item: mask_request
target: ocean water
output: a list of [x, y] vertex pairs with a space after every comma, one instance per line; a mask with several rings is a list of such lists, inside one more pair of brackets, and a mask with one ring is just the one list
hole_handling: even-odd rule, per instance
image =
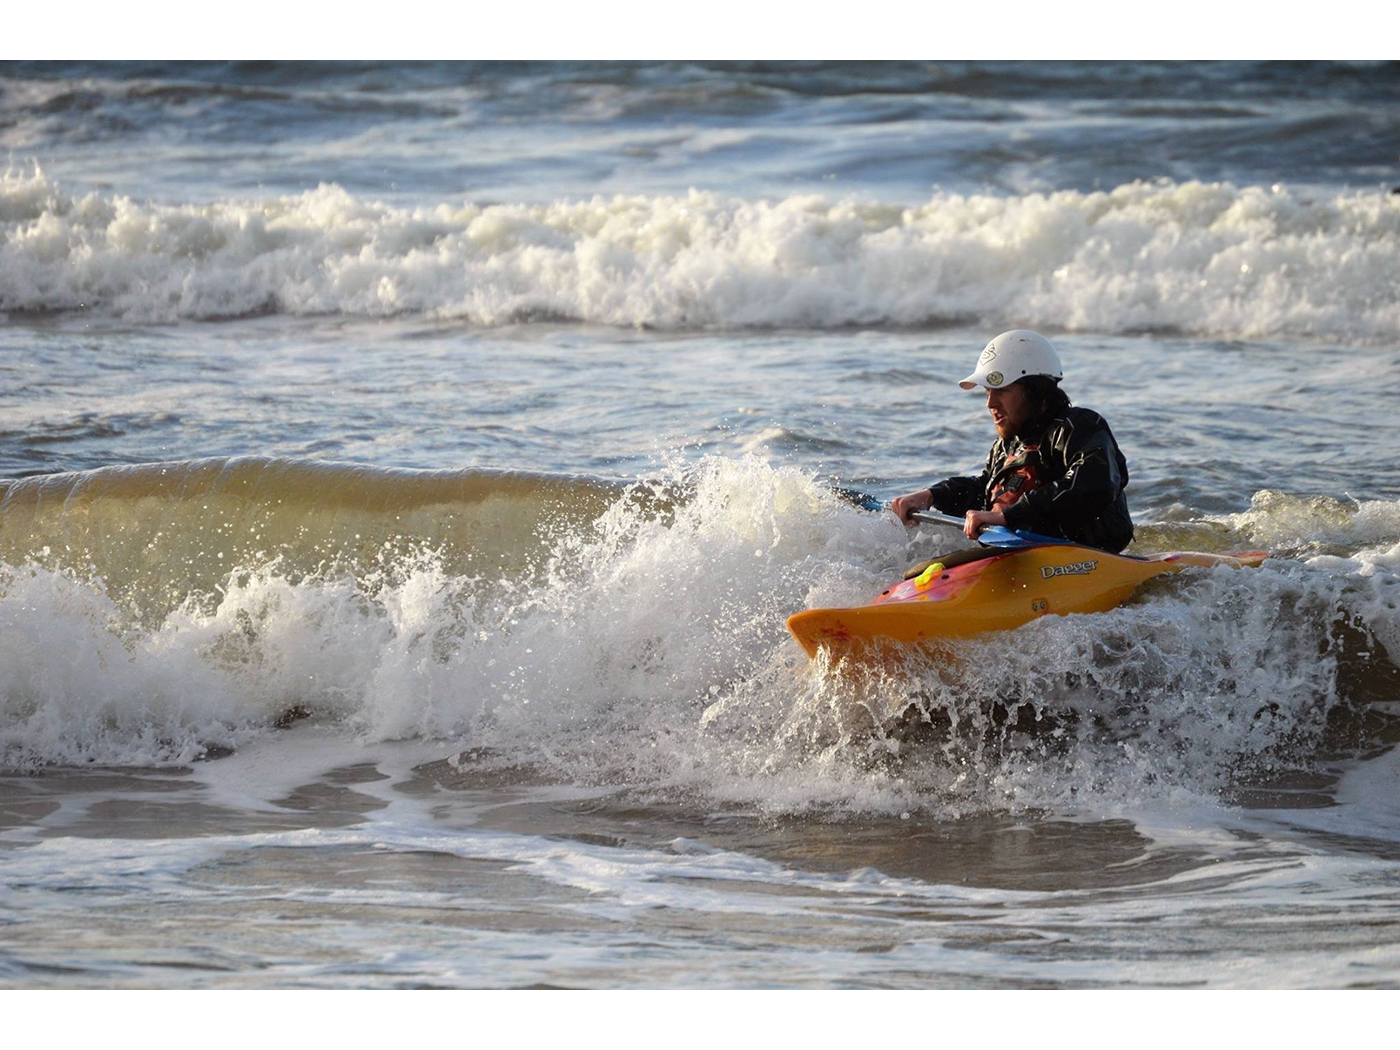
[[[1400, 66], [1374, 63], [206, 64], [0, 63], [0, 987], [802, 987], [806, 988], [1395, 987], [1400, 979], [1400, 476]], [[1151, 583], [1118, 611], [1060, 618], [878, 666], [809, 661], [783, 626], [792, 611], [867, 602], [908, 565], [965, 541], [850, 506], [836, 486], [889, 497], [980, 465], [993, 435], [981, 399], [955, 387], [991, 334], [1031, 326], [1057, 339], [1071, 397], [1108, 417], [1129, 461], [1136, 551], [1268, 549], [1259, 570], [1195, 570]]]

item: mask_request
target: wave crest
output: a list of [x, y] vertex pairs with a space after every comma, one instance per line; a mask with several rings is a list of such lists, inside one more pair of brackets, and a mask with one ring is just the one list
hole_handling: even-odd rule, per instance
[[18, 311], [98, 310], [140, 323], [264, 314], [423, 315], [490, 326], [550, 319], [664, 328], [997, 323], [1009, 317], [1037, 327], [1115, 332], [1156, 330], [1251, 338], [1282, 336], [1369, 343], [1390, 339], [1400, 322], [1392, 275], [1400, 268], [1400, 201], [1375, 191], [1303, 199], [1287, 189], [1200, 182], [1135, 182], [1104, 192], [1065, 191], [1009, 197], [939, 193], [917, 207], [798, 195], [775, 201], [737, 199], [694, 190], [683, 196], [620, 196], [538, 204], [395, 206], [354, 196], [330, 183], [294, 196], [197, 204], [142, 203], [121, 195], [69, 195], [36, 166], [0, 178], [0, 309]]

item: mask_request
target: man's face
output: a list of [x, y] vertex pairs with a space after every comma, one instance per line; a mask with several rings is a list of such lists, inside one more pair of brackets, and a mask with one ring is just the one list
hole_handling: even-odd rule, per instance
[[1001, 438], [1006, 439], [1018, 434], [1030, 420], [1032, 412], [1030, 402], [1025, 388], [1019, 381], [1000, 389], [987, 388], [987, 406], [992, 416], [996, 431]]

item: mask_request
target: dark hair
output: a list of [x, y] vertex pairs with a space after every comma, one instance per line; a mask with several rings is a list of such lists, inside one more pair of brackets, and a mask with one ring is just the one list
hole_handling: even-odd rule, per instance
[[1046, 375], [1032, 375], [1019, 380], [1024, 387], [1032, 405], [1036, 406], [1035, 413], [1037, 419], [1049, 420], [1057, 417], [1072, 405], [1068, 395], [1059, 387], [1059, 380]]

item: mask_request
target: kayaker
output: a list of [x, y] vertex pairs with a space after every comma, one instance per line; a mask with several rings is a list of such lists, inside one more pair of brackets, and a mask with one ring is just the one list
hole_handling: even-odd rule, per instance
[[1059, 354], [1049, 339], [1029, 330], [1012, 330], [997, 336], [982, 350], [973, 373], [958, 383], [965, 391], [983, 387], [998, 439], [991, 448], [984, 471], [978, 477], [954, 477], [895, 499], [890, 507], [904, 524], [913, 524], [908, 515], [931, 507], [943, 513], [964, 516], [964, 533], [973, 540], [983, 528], [995, 525], [1065, 538], [1117, 554], [1134, 538], [1124, 491], [1129, 479], [1126, 462], [1104, 418], [1089, 409], [1074, 407], [1059, 386], [1063, 373]]

